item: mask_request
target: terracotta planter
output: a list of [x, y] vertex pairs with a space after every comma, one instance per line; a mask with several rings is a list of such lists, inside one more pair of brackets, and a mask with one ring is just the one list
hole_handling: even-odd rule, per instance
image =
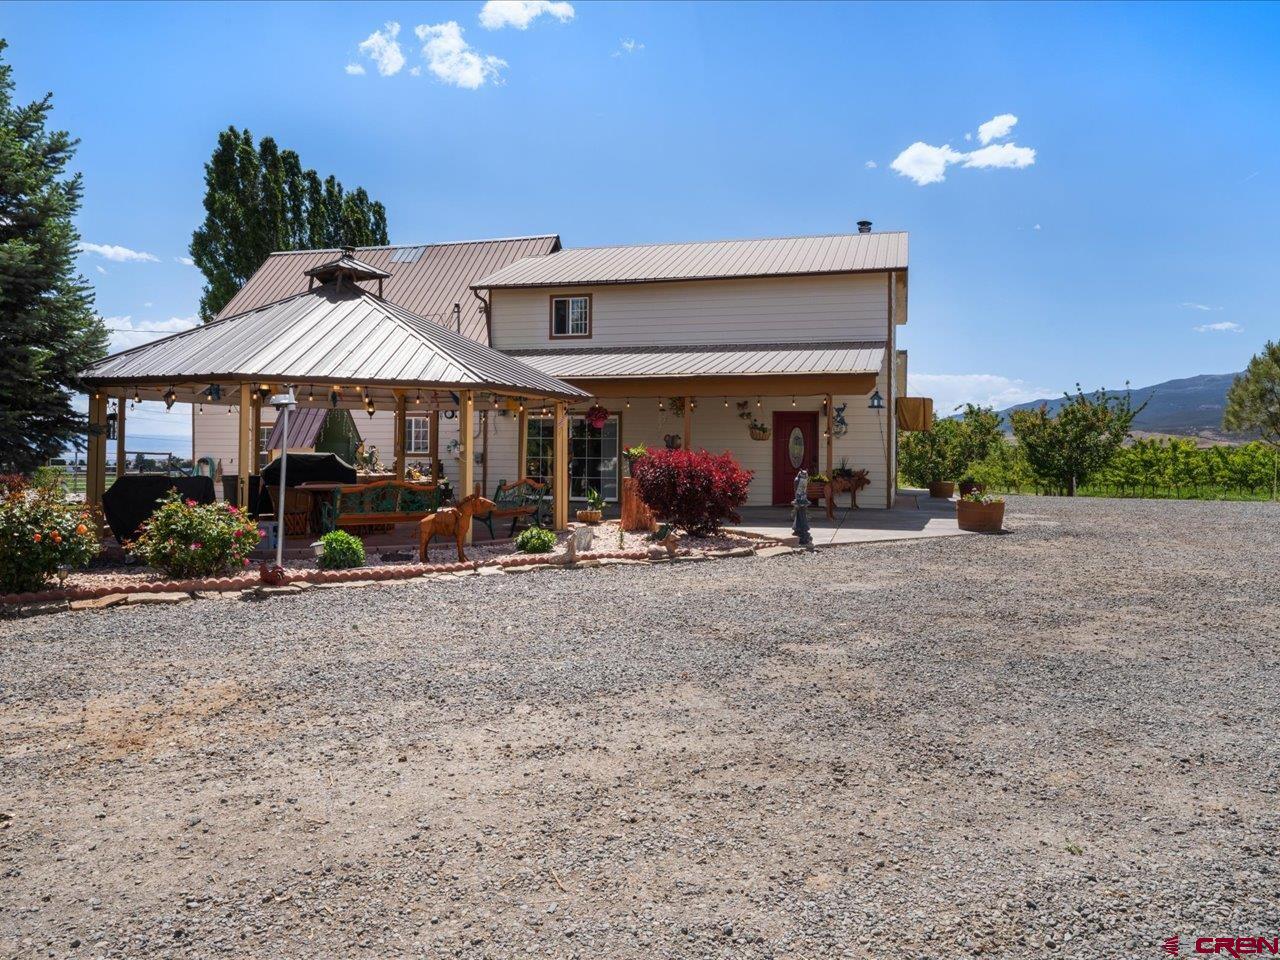
[[577, 520], [582, 523], [591, 524], [597, 524], [601, 522], [603, 518], [602, 511], [586, 509], [576, 511], [575, 515]]
[[819, 502], [825, 500], [827, 493], [827, 484], [824, 482], [808, 482], [806, 489], [806, 495], [812, 501]]
[[961, 498], [975, 492], [985, 492], [985, 484], [969, 481], [962, 481], [959, 485], [959, 491]]
[[929, 492], [931, 497], [937, 498], [948, 499], [952, 497], [955, 491], [955, 483], [951, 481], [937, 481], [929, 484]]
[[960, 500], [957, 504], [957, 521], [960, 529], [973, 532], [998, 533], [1002, 528], [1005, 504], [1001, 501], [983, 504]]

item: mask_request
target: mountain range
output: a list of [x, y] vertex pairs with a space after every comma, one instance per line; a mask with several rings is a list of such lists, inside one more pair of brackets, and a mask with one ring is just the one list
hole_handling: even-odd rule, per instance
[[[1223, 432], [1221, 423], [1227, 391], [1238, 374], [1206, 374], [1187, 378], [1170, 380], [1150, 386], [1131, 388], [1132, 406], [1146, 405], [1133, 422], [1134, 432], [1194, 436], [1210, 439], [1242, 439]], [[1008, 428], [1008, 414], [1013, 410], [1034, 409], [1045, 403], [1053, 413], [1064, 404], [1064, 398], [1058, 397], [1017, 404], [999, 412]]]

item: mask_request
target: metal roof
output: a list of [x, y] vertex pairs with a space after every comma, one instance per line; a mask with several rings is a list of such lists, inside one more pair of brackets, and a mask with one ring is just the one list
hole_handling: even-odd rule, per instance
[[[409, 246], [356, 247], [351, 253], [363, 267], [384, 271], [390, 275], [382, 282], [382, 298], [420, 316], [456, 330], [453, 305], [460, 304], [461, 333], [480, 343], [488, 344], [488, 330], [478, 301], [469, 290], [475, 280], [525, 257], [546, 255], [560, 249], [560, 238], [553, 235]], [[306, 272], [343, 256], [342, 249], [273, 252], [219, 314], [218, 319], [235, 316], [307, 290], [309, 279]]]
[[[314, 445], [330, 411], [326, 407], [300, 406], [289, 418], [288, 426], [289, 430], [288, 440], [290, 449], [299, 448], [310, 448]], [[280, 449], [282, 445], [284, 418], [279, 416], [274, 424], [266, 444], [268, 450]]]
[[512, 350], [507, 353], [553, 376], [563, 379], [747, 375], [872, 373], [882, 369], [886, 343], [871, 341], [814, 343], [780, 343], [749, 345], [719, 345], [621, 349], [591, 348], [549, 351], [537, 350]]
[[83, 376], [90, 385], [130, 384], [140, 380], [178, 383], [257, 380], [298, 383], [342, 383], [494, 389], [563, 397], [581, 397], [582, 392], [535, 369], [413, 314], [362, 289], [328, 283], [270, 305], [206, 324], [111, 356], [89, 368]]
[[354, 257], [354, 247], [343, 248], [341, 256], [336, 259], [305, 270], [306, 276], [326, 282], [341, 273], [355, 280], [384, 279], [392, 276], [388, 272]]
[[545, 255], [527, 257], [473, 282], [475, 288], [487, 289], [519, 287], [585, 285], [863, 272], [907, 269], [908, 237], [906, 231], [709, 242], [674, 243], [567, 249]]

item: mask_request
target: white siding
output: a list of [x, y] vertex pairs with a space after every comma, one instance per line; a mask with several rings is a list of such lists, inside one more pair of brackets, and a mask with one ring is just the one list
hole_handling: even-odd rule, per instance
[[[492, 291], [494, 347], [499, 350], [517, 349], [793, 342], [885, 340], [888, 323], [888, 288], [885, 274], [610, 285], [567, 290], [533, 289], [498, 290]], [[588, 339], [549, 339], [550, 296], [582, 292], [592, 295], [592, 336]]]

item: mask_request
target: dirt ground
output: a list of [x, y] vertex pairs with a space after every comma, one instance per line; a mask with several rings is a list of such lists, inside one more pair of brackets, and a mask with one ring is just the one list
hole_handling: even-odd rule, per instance
[[1280, 936], [1277, 648], [1280, 644], [1280, 508], [1275, 505], [1009, 498], [1008, 534], [835, 548], [815, 554], [327, 589], [255, 603], [226, 599], [0, 621], [0, 957], [921, 957], [1156, 957], [1172, 935], [1188, 954], [1196, 936]]

